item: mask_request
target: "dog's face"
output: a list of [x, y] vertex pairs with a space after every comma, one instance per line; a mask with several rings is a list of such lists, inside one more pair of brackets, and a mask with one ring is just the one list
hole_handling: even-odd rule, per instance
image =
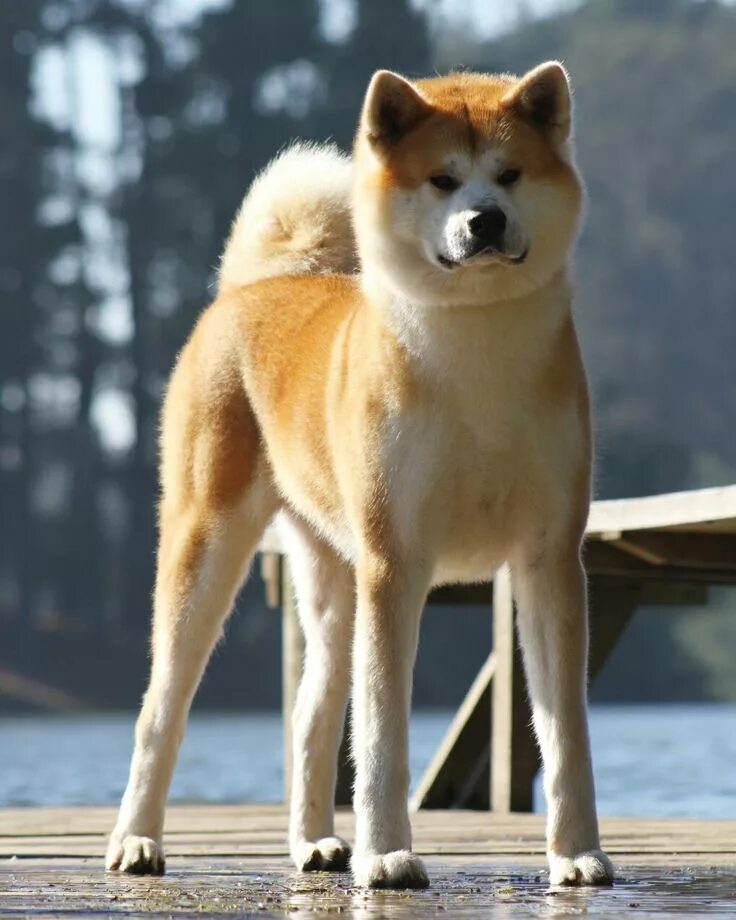
[[577, 231], [582, 199], [582, 186], [573, 164], [570, 141], [571, 105], [567, 76], [559, 63], [543, 64], [520, 79], [477, 74], [458, 74], [411, 83], [386, 70], [376, 74], [369, 86], [356, 142], [357, 175], [355, 205], [356, 229], [365, 275], [376, 272], [392, 291], [419, 302], [476, 303], [527, 293], [543, 284], [565, 264]]

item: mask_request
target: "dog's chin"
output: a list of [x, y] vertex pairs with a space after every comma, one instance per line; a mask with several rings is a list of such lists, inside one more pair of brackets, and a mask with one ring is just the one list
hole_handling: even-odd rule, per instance
[[529, 246], [516, 253], [509, 253], [494, 249], [487, 249], [453, 258], [439, 252], [436, 257], [437, 264], [445, 271], [452, 272], [465, 269], [476, 268], [476, 269], [497, 266], [518, 266], [525, 262], [529, 253]]

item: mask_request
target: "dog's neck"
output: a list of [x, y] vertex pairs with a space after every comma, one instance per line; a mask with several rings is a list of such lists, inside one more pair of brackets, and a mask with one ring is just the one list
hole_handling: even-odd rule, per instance
[[488, 353], [499, 354], [498, 341], [504, 341], [503, 352], [510, 361], [526, 360], [544, 352], [562, 323], [570, 314], [572, 300], [571, 289], [566, 268], [562, 268], [543, 285], [519, 296], [498, 299], [491, 293], [485, 302], [447, 304], [440, 301], [418, 303], [408, 295], [403, 295], [381, 283], [375, 275], [361, 278], [363, 289], [370, 306], [380, 317], [382, 322], [420, 364], [433, 363], [445, 376], [462, 370], [475, 361], [485, 366]]

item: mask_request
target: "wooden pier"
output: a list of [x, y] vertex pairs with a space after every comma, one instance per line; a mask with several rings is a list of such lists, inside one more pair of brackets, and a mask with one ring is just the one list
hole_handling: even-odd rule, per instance
[[[425, 892], [368, 892], [352, 887], [350, 874], [295, 874], [285, 849], [287, 813], [281, 806], [172, 806], [168, 811], [166, 832], [167, 874], [164, 878], [127, 876], [103, 871], [103, 852], [115, 815], [113, 808], [19, 809], [0, 811], [0, 916], [155, 915], [177, 917], [198, 915], [250, 917], [268, 915], [316, 918], [335, 915], [404, 918], [447, 913], [464, 917], [564, 916], [583, 913], [604, 917], [637, 916], [736, 915], [736, 821], [603, 819], [603, 842], [617, 867], [617, 885], [604, 889], [550, 889], [546, 877], [542, 816], [533, 815], [495, 815], [489, 812], [423, 811], [413, 817], [415, 849], [426, 858], [433, 886]], [[352, 838], [353, 816], [344, 810], [338, 814], [338, 832]]]

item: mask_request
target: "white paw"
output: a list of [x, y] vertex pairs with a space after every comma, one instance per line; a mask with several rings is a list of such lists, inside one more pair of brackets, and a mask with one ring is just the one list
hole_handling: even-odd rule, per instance
[[122, 837], [113, 836], [108, 847], [106, 858], [106, 869], [111, 870], [117, 870], [132, 874], [147, 875], [162, 875], [165, 870], [165, 862], [163, 849], [159, 843], [149, 837], [129, 835]]
[[313, 841], [300, 841], [291, 846], [291, 855], [297, 869], [302, 872], [321, 871], [347, 871], [351, 853], [350, 845], [340, 837], [332, 836]]
[[574, 857], [566, 857], [554, 854], [549, 855], [550, 879], [550, 885], [612, 885], [614, 880], [614, 872], [612, 864], [607, 855], [601, 850], [590, 850], [579, 854]]
[[356, 884], [361, 887], [376, 888], [409, 889], [425, 888], [429, 886], [429, 880], [423, 862], [409, 850], [400, 850], [380, 855], [369, 854], [363, 855], [352, 854], [352, 868]]

